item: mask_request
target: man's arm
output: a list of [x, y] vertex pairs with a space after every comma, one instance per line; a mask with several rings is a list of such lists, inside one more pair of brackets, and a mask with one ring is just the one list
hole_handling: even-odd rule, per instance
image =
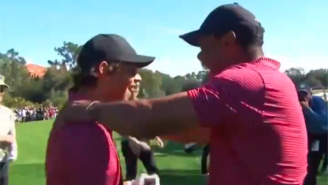
[[[327, 112], [328, 112], [326, 103], [324, 101], [322, 98], [318, 98], [312, 103], [316, 103], [316, 109], [314, 110], [309, 107], [304, 107], [303, 110], [304, 115], [310, 122], [308, 126], [309, 127], [314, 128], [312, 127], [323, 129], [325, 126], [327, 130], [327, 127], [328, 117]], [[315, 98], [317, 97], [312, 97]]]
[[125, 101], [112, 103], [95, 103], [89, 110], [91, 116], [101, 123], [106, 125], [110, 128], [120, 133], [120, 134], [133, 136], [139, 138], [144, 138], [151, 139], [159, 135], [165, 135], [173, 133], [178, 133], [184, 130], [186, 130], [199, 127], [197, 115], [193, 106], [190, 98], [186, 92], [158, 99], [148, 100]]
[[137, 143], [140, 141], [138, 139], [134, 137], [129, 136], [127, 137], [128, 141], [131, 141]]
[[177, 134], [200, 127], [200, 125], [210, 127], [215, 126], [220, 123], [223, 124], [222, 119], [234, 117], [237, 113], [247, 115], [261, 115], [257, 109], [261, 104], [251, 96], [251, 100], [244, 94], [251, 93], [249, 89], [243, 88], [239, 82], [228, 79], [216, 78], [210, 83], [200, 88], [162, 98], [149, 100], [144, 100], [128, 101], [109, 103], [95, 103], [87, 109], [89, 115], [92, 119], [96, 120], [121, 134], [133, 136], [139, 138], [145, 138], [150, 139], [156, 136], [171, 135]]
[[11, 135], [13, 138], [13, 142], [9, 145], [8, 150], [9, 154], [8, 159], [10, 161], [15, 161], [17, 159], [18, 153], [18, 147], [16, 139], [16, 135], [15, 122], [15, 117], [12, 113], [11, 118], [11, 125], [12, 125], [8, 135]]

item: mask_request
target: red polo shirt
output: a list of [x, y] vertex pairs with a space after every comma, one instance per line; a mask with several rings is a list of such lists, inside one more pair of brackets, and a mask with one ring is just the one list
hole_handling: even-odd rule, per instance
[[202, 87], [188, 92], [198, 116], [199, 122], [205, 127], [211, 127], [211, 133], [210, 142], [211, 152], [209, 185], [216, 185], [301, 185], [307, 172], [307, 139], [305, 123], [300, 105], [298, 99], [295, 87], [289, 77], [279, 71], [280, 64], [274, 60], [266, 58], [261, 58], [249, 63], [245, 63], [233, 66], [214, 76], [207, 85]]
[[[97, 123], [89, 123], [68, 123], [62, 127], [57, 129], [52, 129], [49, 137], [46, 156], [46, 181], [47, 185], [123, 185], [121, 176], [119, 160], [115, 144], [112, 138], [112, 132], [101, 125]], [[70, 94], [69, 101], [83, 99], [77, 95]]]

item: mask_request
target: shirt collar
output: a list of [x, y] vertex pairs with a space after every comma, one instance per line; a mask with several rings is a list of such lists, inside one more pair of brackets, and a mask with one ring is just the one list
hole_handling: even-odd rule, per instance
[[[228, 69], [234, 68], [240, 66], [248, 66], [249, 64], [254, 65], [260, 65], [269, 67], [276, 70], [280, 70], [279, 69], [281, 65], [280, 62], [277, 61], [273, 59], [266, 57], [261, 57], [257, 59], [252, 61], [238, 64], [230, 66], [227, 68], [221, 71], [222, 72]], [[210, 73], [209, 76], [211, 78], [217, 75], [218, 74], [214, 74]]]
[[[68, 102], [76, 101], [81, 100], [90, 100], [90, 99], [80, 93], [69, 91], [68, 96]], [[81, 123], [89, 123], [86, 121], [81, 121]], [[110, 130], [106, 128], [109, 132]], [[98, 123], [97, 121], [96, 123]]]
[[280, 66], [281, 66], [280, 62], [277, 61], [273, 59], [265, 57], [260, 57], [262, 58], [259, 58], [255, 60], [250, 62], [250, 64], [257, 65], [261, 65], [273, 68], [274, 69], [279, 70]]

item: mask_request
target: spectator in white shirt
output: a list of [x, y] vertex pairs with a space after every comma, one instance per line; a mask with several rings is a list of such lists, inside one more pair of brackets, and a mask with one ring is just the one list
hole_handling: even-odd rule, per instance
[[[128, 136], [122, 136], [122, 140], [121, 145], [122, 153], [125, 159], [126, 169], [126, 173], [125, 184], [129, 185], [133, 183], [137, 178], [137, 163], [138, 157], [142, 162], [146, 170], [148, 175], [152, 175], [154, 178], [158, 178], [159, 171], [156, 164], [153, 152], [149, 144], [149, 140], [145, 139], [138, 139], [134, 137]], [[137, 99], [140, 87], [141, 79], [142, 81], [141, 77], [138, 73], [134, 78], [129, 88], [131, 92], [131, 97], [128, 99], [133, 100]], [[163, 141], [158, 137], [156, 137], [157, 142], [160, 147], [164, 147]]]
[[[9, 184], [8, 179], [8, 172], [9, 162], [16, 160], [17, 156], [17, 146], [15, 134], [15, 118], [14, 114], [12, 110], [0, 104], [0, 185], [7, 185]], [[0, 102], [1, 104], [3, 98], [4, 92], [8, 87], [9, 86], [4, 83], [5, 78], [1, 75], [0, 76]]]
[[25, 122], [26, 118], [26, 109], [24, 107], [22, 110], [22, 122]]

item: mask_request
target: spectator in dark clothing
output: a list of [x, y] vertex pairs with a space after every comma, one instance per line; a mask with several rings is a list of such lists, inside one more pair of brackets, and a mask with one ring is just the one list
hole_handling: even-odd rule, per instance
[[201, 172], [203, 175], [207, 175], [208, 173], [208, 166], [207, 164], [209, 163], [207, 163], [210, 151], [210, 147], [211, 146], [207, 145], [203, 148], [203, 151], [201, 161]]
[[323, 140], [324, 140], [322, 144], [325, 146], [321, 148], [323, 148], [323, 153], [325, 157], [324, 158], [321, 169], [321, 173], [325, 175], [328, 175], [328, 134], [325, 135]]
[[[203, 149], [201, 160], [201, 172], [203, 175], [207, 175], [208, 173], [208, 166], [207, 164], [208, 158], [210, 151], [210, 147], [208, 143]], [[197, 143], [189, 143], [185, 145], [185, 149], [184, 149], [186, 153], [190, 154], [191, 153], [197, 149]]]
[[[201, 173], [205, 175], [209, 173], [208, 172], [207, 162], [210, 151], [210, 148], [208, 143], [203, 149], [201, 161]], [[186, 91], [197, 88], [198, 87], [203, 84], [204, 84], [208, 81], [209, 77], [207, 74], [202, 81], [201, 83], [196, 82], [192, 82], [188, 83], [183, 86], [182, 91]], [[196, 148], [197, 143], [187, 143], [189, 144], [185, 145], [185, 152], [188, 153], [192, 153], [197, 147]]]
[[192, 152], [197, 149], [197, 143], [187, 143], [186, 145], [185, 143], [184, 150], [187, 154], [193, 153]]
[[298, 91], [299, 98], [301, 105], [303, 108], [303, 113], [305, 118], [308, 135], [308, 150], [309, 148], [308, 156], [308, 173], [304, 181], [304, 185], [317, 185], [316, 178], [318, 173], [318, 169], [321, 161], [327, 149], [327, 125], [328, 121], [327, 114], [327, 104], [322, 98], [317, 96], [313, 96], [309, 88], [300, 88]]

